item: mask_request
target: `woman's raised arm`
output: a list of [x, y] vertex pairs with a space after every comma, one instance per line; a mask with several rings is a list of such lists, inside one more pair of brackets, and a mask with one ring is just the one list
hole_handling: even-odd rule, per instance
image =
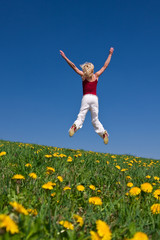
[[83, 76], [83, 71], [79, 70], [75, 65], [74, 63], [73, 63], [67, 58], [62, 50], [60, 50], [60, 53], [61, 55], [69, 65], [75, 72], [81, 76]]
[[111, 47], [109, 53], [108, 57], [104, 64], [104, 65], [100, 70], [95, 73], [96, 77], [98, 78], [105, 70], [108, 66], [110, 62], [114, 49], [114, 48]]

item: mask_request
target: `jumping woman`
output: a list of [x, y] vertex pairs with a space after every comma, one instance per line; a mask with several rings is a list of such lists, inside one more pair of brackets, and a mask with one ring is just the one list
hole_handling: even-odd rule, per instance
[[73, 124], [69, 130], [69, 136], [72, 137], [77, 130], [81, 128], [83, 128], [82, 127], [87, 113], [89, 109], [91, 113], [92, 123], [96, 133], [101, 137], [103, 138], [105, 144], [107, 144], [109, 140], [109, 135], [107, 131], [106, 131], [101, 123], [98, 118], [99, 107], [98, 102], [97, 91], [97, 85], [99, 77], [105, 70], [108, 66], [110, 62], [114, 49], [115, 48], [110, 48], [109, 54], [107, 59], [104, 64], [104, 65], [99, 71], [94, 74], [94, 65], [91, 63], [87, 62], [79, 66], [82, 68], [82, 71], [77, 68], [74, 63], [71, 62], [66, 56], [64, 52], [60, 50], [61, 55], [66, 61], [73, 70], [82, 77], [83, 95], [81, 103], [80, 111], [76, 120]]

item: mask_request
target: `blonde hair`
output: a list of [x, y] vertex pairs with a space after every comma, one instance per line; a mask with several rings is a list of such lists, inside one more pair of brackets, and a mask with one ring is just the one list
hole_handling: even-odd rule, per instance
[[85, 77], [91, 78], [93, 74], [94, 70], [94, 65], [92, 63], [86, 62], [83, 64], [79, 66], [81, 67], [84, 74], [84, 78]]

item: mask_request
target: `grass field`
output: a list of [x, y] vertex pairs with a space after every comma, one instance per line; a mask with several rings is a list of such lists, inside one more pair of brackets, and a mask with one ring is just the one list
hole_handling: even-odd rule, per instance
[[149, 239], [156, 240], [160, 240], [160, 161], [125, 155], [116, 155], [79, 150], [68, 149], [4, 141], [0, 140], [0, 239], [15, 239], [38, 240], [58, 239], [83, 240], [91, 239], [116, 240], [145, 240]]

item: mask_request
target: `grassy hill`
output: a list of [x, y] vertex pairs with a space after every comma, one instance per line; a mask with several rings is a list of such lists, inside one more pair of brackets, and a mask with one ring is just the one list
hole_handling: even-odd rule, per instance
[[85, 240], [90, 239], [122, 240], [126, 239], [139, 240], [145, 240], [150, 239], [155, 240], [160, 239], [160, 161], [125, 155], [115, 155], [79, 150], [61, 148], [4, 141], [0, 140], [0, 239], [30, 239], [34, 240], [61, 239]]

